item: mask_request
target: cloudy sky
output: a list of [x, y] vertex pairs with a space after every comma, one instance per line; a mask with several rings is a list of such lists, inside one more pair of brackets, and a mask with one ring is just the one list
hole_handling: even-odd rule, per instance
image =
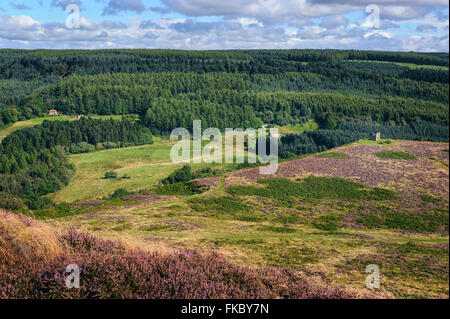
[[[164, 48], [187, 49], [236, 49], [259, 48], [311, 48], [366, 49], [409, 51], [449, 51], [449, 0], [18, 0], [0, 0], [0, 48], [49, 48], [56, 49], [87, 48]], [[77, 7], [80, 13], [77, 20]]]

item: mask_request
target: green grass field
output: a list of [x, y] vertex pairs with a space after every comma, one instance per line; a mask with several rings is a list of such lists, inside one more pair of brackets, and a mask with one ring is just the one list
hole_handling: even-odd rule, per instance
[[[154, 137], [155, 144], [149, 145], [81, 154], [74, 155], [70, 156], [70, 161], [76, 166], [76, 173], [69, 185], [56, 193], [47, 196], [56, 202], [70, 202], [103, 197], [113, 193], [117, 188], [124, 188], [130, 191], [136, 191], [148, 188], [157, 184], [177, 169], [181, 168], [185, 164], [174, 164], [170, 158], [170, 153], [172, 146], [176, 143], [158, 137]], [[237, 164], [191, 164], [194, 171], [207, 167], [211, 167], [219, 171], [227, 171], [235, 168]], [[102, 179], [106, 171], [113, 171], [117, 173], [118, 179]], [[119, 179], [125, 175], [131, 176], [131, 179]]]
[[[50, 121], [71, 121], [75, 120], [70, 117], [56, 116], [48, 116], [46, 117], [36, 118], [24, 121], [15, 122], [14, 124], [8, 125], [0, 129], [0, 142], [7, 136], [12, 133], [18, 130], [39, 125], [43, 123], [45, 120]], [[120, 119], [121, 117], [120, 115], [100, 116], [95, 115], [96, 118], [103, 119], [109, 119], [111, 118], [116, 119]]]
[[311, 120], [307, 122], [308, 123], [294, 125], [290, 125], [279, 127], [278, 127], [280, 134], [286, 135], [287, 134], [301, 134], [306, 131], [308, 131], [315, 130], [319, 128], [318, 124], [313, 120]]
[[425, 65], [421, 65], [410, 63], [391, 62], [387, 61], [382, 61], [364, 60], [346, 60], [349, 62], [356, 62], [375, 63], [380, 63], [395, 64], [401, 66], [408, 67], [412, 69], [425, 68], [439, 70], [449, 70], [449, 68], [445, 66]]
[[[102, 197], [112, 193], [119, 188], [125, 188], [132, 191], [148, 187], [155, 184], [161, 179], [167, 176], [182, 165], [174, 165], [170, 160], [170, 150], [173, 144], [166, 141], [160, 141], [152, 145], [110, 150], [83, 154], [79, 154], [70, 156], [70, 161], [76, 166], [76, 173], [69, 185], [56, 193], [48, 196], [56, 202], [82, 200]], [[102, 179], [106, 171], [115, 171], [120, 176], [127, 174], [132, 177], [129, 179]]]

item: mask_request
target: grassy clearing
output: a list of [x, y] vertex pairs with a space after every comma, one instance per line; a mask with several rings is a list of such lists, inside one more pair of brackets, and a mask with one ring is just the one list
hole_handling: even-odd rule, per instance
[[316, 157], [323, 158], [342, 158], [342, 159], [350, 157], [348, 155], [348, 154], [336, 152], [328, 152], [326, 153], [322, 153], [317, 155]]
[[[73, 155], [69, 158], [76, 168], [76, 173], [69, 185], [60, 191], [48, 196], [53, 200], [57, 202], [69, 202], [103, 197], [113, 193], [117, 188], [124, 188], [130, 191], [136, 191], [149, 188], [156, 185], [164, 178], [183, 166], [183, 164], [174, 164], [170, 158], [170, 153], [173, 143], [167, 140], [159, 140], [155, 138], [156, 143], [152, 145], [110, 150], [91, 153]], [[210, 166], [218, 170], [227, 170], [234, 165], [230, 164], [216, 164], [212, 165], [204, 164], [193, 164], [193, 169], [199, 170], [205, 167]], [[130, 177], [126, 179], [103, 179], [104, 175], [107, 171], [114, 171], [118, 176], [122, 176], [126, 175]], [[161, 194], [170, 194], [174, 192], [167, 188], [161, 191]]]
[[279, 127], [278, 127], [280, 134], [286, 135], [287, 134], [301, 134], [306, 131], [317, 130], [319, 127], [317, 123], [313, 120], [311, 120], [303, 124], [291, 125], [290, 125]]
[[[124, 188], [130, 191], [144, 188], [155, 184], [161, 179], [169, 174], [182, 165], [173, 165], [169, 160], [170, 149], [172, 144], [165, 141], [160, 142], [152, 145], [110, 150], [83, 154], [79, 154], [70, 156], [70, 160], [76, 168], [76, 173], [69, 185], [56, 193], [49, 195], [51, 199], [57, 202], [68, 202], [96, 198], [100, 198], [112, 193], [119, 188]], [[106, 171], [113, 171], [122, 176], [126, 174], [132, 178], [129, 179], [102, 179]]]
[[[0, 127], [0, 142], [7, 136], [12, 133], [18, 130], [39, 125], [46, 121], [75, 121], [71, 117], [57, 116], [49, 116], [45, 117], [36, 118], [24, 121], [20, 121], [7, 126], [2, 129]], [[101, 116], [95, 115], [96, 118], [101, 119], [121, 119], [120, 115]]]
[[296, 231], [296, 229], [284, 226], [264, 226], [259, 228], [259, 230], [263, 232], [282, 233], [295, 233]]
[[[58, 192], [48, 196], [56, 202], [70, 202], [89, 199], [101, 198], [113, 193], [116, 189], [123, 188], [129, 191], [137, 191], [156, 186], [163, 179], [185, 165], [173, 163], [170, 157], [170, 153], [175, 142], [154, 136], [154, 144], [134, 147], [71, 155], [70, 160], [76, 168], [76, 173], [69, 185]], [[200, 172], [200, 178], [203, 171], [218, 174], [222, 174], [239, 168], [239, 164], [211, 164], [201, 163], [199, 164], [190, 164], [194, 172]], [[161, 194], [170, 195], [176, 193], [176, 186], [156, 190]], [[114, 172], [120, 177], [127, 176], [127, 178], [119, 178], [103, 179], [105, 172]]]
[[232, 214], [240, 212], [244, 212], [250, 208], [248, 205], [244, 204], [242, 199], [234, 197], [228, 196], [213, 198], [193, 198], [188, 201], [192, 210], [199, 212], [205, 212], [219, 214]]
[[416, 156], [410, 153], [405, 152], [401, 151], [381, 151], [383, 152], [379, 152], [375, 153], [376, 156], [380, 158], [387, 159], [397, 159], [408, 160], [412, 160], [417, 158]]
[[[375, 264], [379, 266], [382, 276], [382, 284], [383, 288], [393, 292], [395, 298], [434, 298], [439, 295], [439, 291], [446, 289], [448, 294], [449, 255], [448, 244], [444, 245], [431, 245], [409, 241], [405, 243], [374, 243], [378, 251], [368, 252], [364, 253], [339, 265], [338, 268], [345, 273], [349, 270], [358, 269], [370, 264]], [[353, 276], [364, 277], [363, 273], [353, 272]], [[443, 282], [447, 282], [447, 288], [443, 287]]]
[[395, 64], [401, 66], [408, 67], [412, 69], [425, 68], [429, 69], [442, 70], [449, 70], [449, 68], [445, 66], [425, 65], [421, 65], [410, 63], [393, 62], [385, 61], [364, 60], [348, 60], [346, 61], [353, 62], [376, 63]]
[[395, 142], [396, 141], [387, 139], [376, 141], [368, 139], [362, 139], [354, 143], [358, 144], [375, 145], [379, 145], [388, 147], [396, 145], [395, 144]]
[[50, 121], [70, 121], [74, 120], [69, 117], [51, 116], [47, 116], [49, 117], [44, 117], [31, 119], [26, 121], [21, 121], [8, 125], [2, 129], [0, 131], [0, 142], [7, 136], [12, 133], [16, 131], [24, 128], [36, 126], [42, 124], [45, 120]]

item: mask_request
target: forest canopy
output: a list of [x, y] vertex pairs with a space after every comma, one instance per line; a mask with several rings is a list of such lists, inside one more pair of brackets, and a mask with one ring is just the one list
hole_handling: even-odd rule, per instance
[[107, 121], [87, 119], [71, 122], [45, 122], [41, 125], [16, 131], [5, 138], [0, 146], [0, 207], [12, 209], [26, 206], [33, 209], [45, 206], [49, 201], [42, 196], [55, 191], [68, 183], [75, 170], [68, 160], [67, 154], [89, 152], [103, 149], [152, 143], [152, 135], [168, 135], [174, 128], [183, 127], [191, 131], [193, 120], [202, 120], [202, 127], [227, 128], [296, 125], [316, 121], [319, 130], [281, 137], [280, 156], [286, 158], [321, 151], [370, 136], [375, 132], [381, 132], [384, 138], [448, 141], [449, 107], [449, 53], [432, 53], [325, 50], [243, 50], [209, 51], [145, 50], [0, 50], [0, 129], [21, 121], [43, 116], [53, 109], [66, 116], [85, 115], [117, 115], [138, 114], [138, 121]]

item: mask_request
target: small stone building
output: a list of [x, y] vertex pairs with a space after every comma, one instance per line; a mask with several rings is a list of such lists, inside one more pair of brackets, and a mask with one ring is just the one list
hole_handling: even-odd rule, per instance
[[381, 139], [381, 133], [379, 132], [375, 133], [373, 133], [372, 136], [372, 140], [375, 141], [380, 141]]
[[48, 115], [53, 116], [57, 116], [58, 114], [57, 110], [53, 109], [51, 109], [48, 113]]

